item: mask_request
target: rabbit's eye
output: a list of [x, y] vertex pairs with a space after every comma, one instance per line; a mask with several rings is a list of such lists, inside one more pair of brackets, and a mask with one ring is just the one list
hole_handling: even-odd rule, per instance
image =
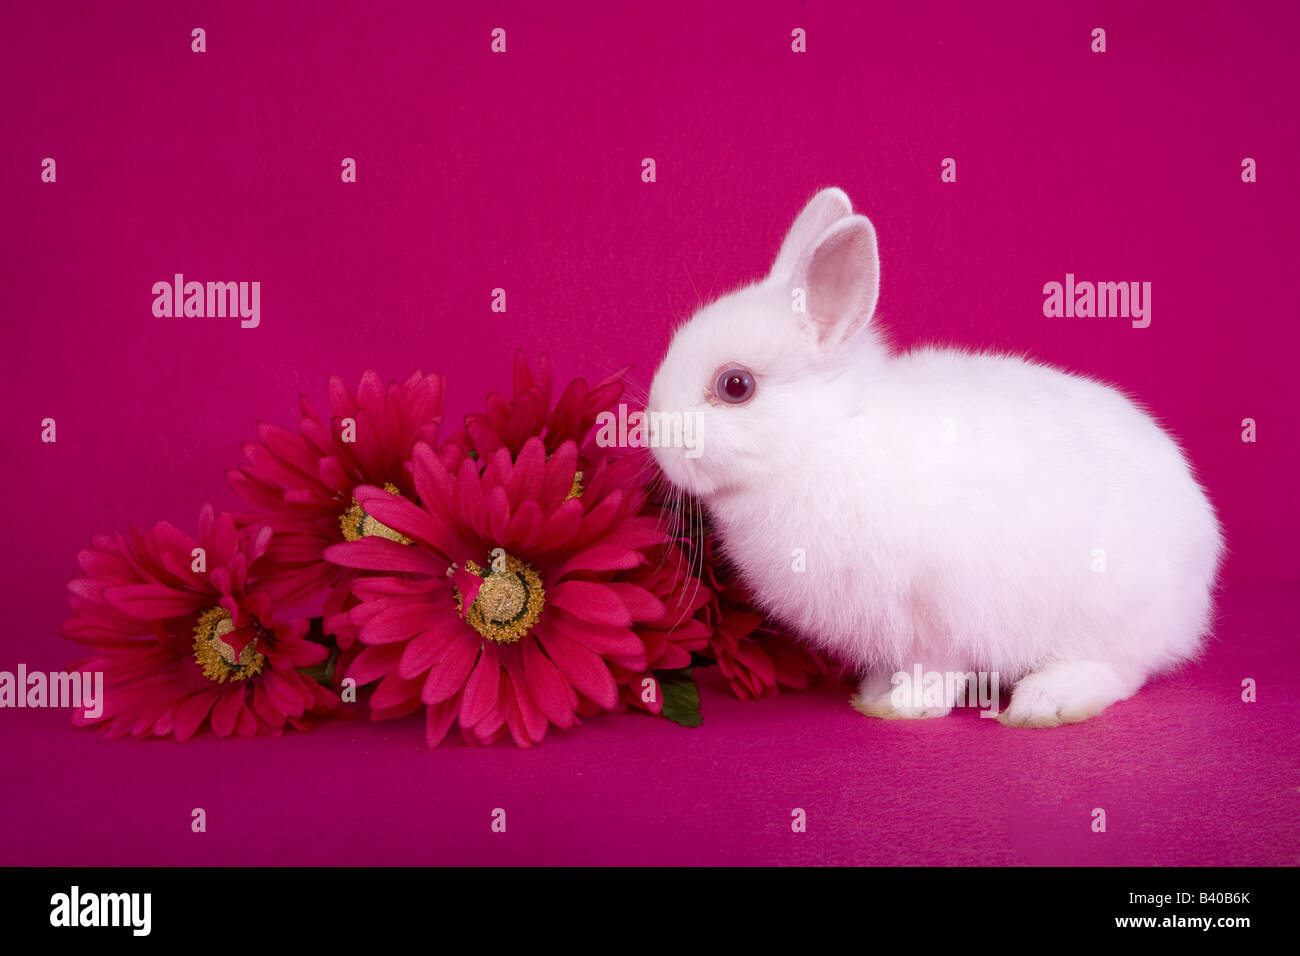
[[714, 392], [718, 399], [729, 404], [742, 404], [747, 401], [753, 396], [755, 389], [754, 377], [750, 371], [742, 367], [731, 367], [726, 369], [719, 374], [714, 386]]

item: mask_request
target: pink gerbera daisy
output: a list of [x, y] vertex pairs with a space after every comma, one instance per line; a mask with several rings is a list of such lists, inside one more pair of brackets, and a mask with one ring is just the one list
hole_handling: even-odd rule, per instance
[[623, 393], [623, 371], [617, 372], [590, 388], [582, 378], [571, 380], [552, 408], [552, 367], [545, 353], [539, 357], [537, 374], [533, 372], [523, 351], [518, 350], [515, 357], [512, 400], [494, 392], [488, 396], [485, 411], [466, 415], [464, 430], [447, 438], [448, 443], [460, 447], [464, 453], [484, 459], [503, 446], [516, 458], [529, 438], [541, 436], [547, 456], [553, 455], [565, 441], [574, 441], [583, 452], [583, 445], [600, 412], [608, 409]]
[[329, 654], [326, 646], [306, 640], [307, 620], [276, 620], [272, 596], [252, 576], [272, 537], [269, 526], [240, 529], [230, 514], [215, 515], [209, 504], [200, 511], [198, 536], [194, 539], [164, 521], [150, 529], [97, 535], [78, 558], [83, 574], [69, 583], [70, 603], [76, 615], [64, 625], [64, 636], [90, 649], [93, 655], [75, 665], [81, 671], [104, 672], [104, 711], [96, 719], [77, 714], [76, 723], [101, 725], [106, 736], [171, 736], [185, 741], [207, 724], [218, 736], [280, 734], [287, 725], [306, 730], [314, 716], [334, 705], [334, 695], [297, 670], [320, 663]]
[[[363, 511], [353, 492], [358, 485], [377, 485], [410, 498], [415, 492], [407, 464], [416, 441], [433, 441], [442, 407], [444, 384], [441, 375], [416, 373], [402, 384], [385, 384], [374, 371], [366, 371], [355, 394], [336, 376], [329, 381], [329, 419], [318, 413], [306, 398], [301, 399], [302, 418], [296, 431], [266, 422], [258, 425], [260, 440], [243, 445], [246, 462], [226, 474], [233, 489], [258, 510], [240, 519], [268, 524], [275, 533], [266, 556], [266, 573], [278, 601], [291, 607], [326, 593], [324, 613], [327, 623], [346, 607], [357, 571], [324, 561], [323, 552], [332, 545], [374, 535], [400, 538]], [[349, 633], [336, 634], [342, 646], [350, 644]]]
[[646, 649], [646, 665], [638, 670], [629, 670], [620, 665], [614, 667], [615, 676], [622, 688], [623, 702], [656, 714], [663, 713], [664, 697], [661, 678], [654, 672], [679, 670], [692, 666], [693, 654], [708, 652], [711, 630], [701, 614], [715, 597], [688, 568], [685, 555], [674, 542], [654, 549], [645, 564], [629, 573], [629, 581], [643, 587], [664, 605], [664, 613], [659, 619], [638, 624], [636, 630]]
[[523, 442], [516, 458], [504, 443], [481, 461], [466, 455], [462, 447], [450, 442], [437, 453], [427, 445], [416, 446], [412, 462], [418, 503], [375, 487], [355, 491], [362, 508], [412, 543], [372, 537], [328, 549], [327, 559], [355, 568], [386, 572], [386, 576], [357, 581], [353, 591], [363, 602], [350, 613], [365, 647], [348, 672], [361, 684], [380, 680], [369, 701], [376, 717], [398, 716], [425, 707], [427, 742], [436, 746], [455, 722], [468, 743], [492, 744], [508, 732], [520, 747], [540, 742], [550, 726], [571, 727], [583, 716], [620, 706], [615, 669], [638, 673], [646, 667], [647, 651], [637, 629], [660, 621], [667, 612], [662, 601], [628, 574], [648, 561], [648, 552], [666, 540], [653, 516], [641, 514], [646, 496], [636, 479], [637, 465], [627, 458], [600, 457], [579, 482], [577, 444], [567, 439], [548, 456], [544, 439], [535, 435]]

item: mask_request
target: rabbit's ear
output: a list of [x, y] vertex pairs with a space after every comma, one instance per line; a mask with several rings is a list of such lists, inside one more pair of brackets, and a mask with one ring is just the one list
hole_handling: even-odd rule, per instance
[[785, 238], [768, 279], [770, 283], [781, 286], [788, 284], [802, 257], [806, 254], [813, 243], [825, 230], [838, 221], [853, 214], [849, 197], [840, 189], [832, 187], [821, 190], [813, 197], [797, 217]]
[[820, 235], [797, 268], [791, 288], [803, 288], [806, 294], [806, 312], [817, 330], [819, 342], [823, 347], [832, 347], [846, 340], [867, 324], [874, 313], [879, 293], [879, 264], [875, 231], [870, 221], [862, 215], [852, 215], [836, 223]]

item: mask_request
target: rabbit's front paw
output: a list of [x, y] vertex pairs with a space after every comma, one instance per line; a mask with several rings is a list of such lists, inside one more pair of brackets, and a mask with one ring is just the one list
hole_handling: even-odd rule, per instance
[[854, 708], [867, 716], [884, 719], [921, 719], [947, 716], [951, 711], [952, 707], [939, 704], [906, 703], [898, 699], [909, 695], [895, 693], [898, 689], [891, 682], [889, 674], [868, 674], [861, 682], [857, 693], [850, 699]]
[[1008, 707], [996, 718], [1006, 726], [1041, 728], [1079, 722], [1096, 715], [1113, 703], [1131, 696], [1140, 682], [1127, 681], [1110, 665], [1097, 661], [1066, 661], [1052, 663], [1026, 676], [1016, 683]]

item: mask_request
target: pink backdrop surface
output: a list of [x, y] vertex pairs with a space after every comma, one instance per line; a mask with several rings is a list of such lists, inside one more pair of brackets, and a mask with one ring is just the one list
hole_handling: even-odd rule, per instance
[[[644, 387], [673, 330], [702, 297], [758, 278], [802, 202], [823, 185], [841, 185], [879, 230], [883, 273], [879, 320], [899, 346], [931, 341], [1015, 351], [1124, 385], [1180, 437], [1222, 515], [1229, 545], [1217, 635], [1203, 661], [1085, 724], [1049, 731], [1014, 731], [968, 713], [919, 724], [869, 721], [850, 709], [842, 686], [748, 704], [706, 685], [699, 730], [638, 714], [595, 718], [531, 751], [423, 746], [421, 722], [338, 721], [279, 739], [103, 742], [58, 711], [0, 710], [0, 863], [711, 862], [1293, 864], [1300, 860], [1295, 411], [1297, 214], [1295, 4], [1055, 4], [657, 3], [634, 5], [443, 4], [49, 3], [6, 9], [0, 31], [4, 415], [0, 467], [5, 516], [0, 670], [63, 668], [78, 650], [58, 637], [76, 551], [96, 529], [166, 519], [192, 530], [199, 503], [236, 504], [222, 477], [261, 418], [292, 424], [299, 392], [322, 400], [328, 375], [405, 377], [417, 367], [447, 373], [453, 414], [479, 407], [487, 390], [507, 388], [514, 348], [551, 354], [561, 374], [598, 378], [628, 363]], [[1082, 279], [1152, 282], [1152, 321], [1043, 317], [1043, 285], [1070, 272]], [[180, 272], [197, 281], [260, 280], [262, 320], [154, 318], [152, 284]], [[492, 28], [507, 29], [508, 53], [489, 52]], [[208, 811], [208, 833], [189, 831], [193, 807]], [[507, 834], [489, 832], [495, 807], [508, 810]], [[1092, 28], [1107, 29], [1107, 53], [1090, 52]], [[340, 182], [342, 158], [357, 159], [357, 183]], [[808, 833], [790, 832], [794, 807], [808, 811]], [[957, 159], [957, 183], [939, 181], [943, 158]], [[207, 53], [190, 52], [192, 28], [207, 30]], [[807, 53], [790, 51], [792, 28], [807, 29]], [[507, 289], [508, 313], [489, 311], [495, 287]], [[1258, 681], [1258, 703], [1240, 701], [1242, 679]], [[57, 160], [57, 183], [40, 182], [43, 158]], [[44, 418], [57, 419], [57, 444], [40, 441]], [[1241, 181], [1243, 158], [1258, 161], [1258, 183]], [[1090, 832], [1095, 807], [1107, 809], [1108, 832]], [[657, 182], [641, 181], [643, 158], [657, 160]], [[1242, 419], [1256, 419], [1258, 441], [1242, 442]]]

